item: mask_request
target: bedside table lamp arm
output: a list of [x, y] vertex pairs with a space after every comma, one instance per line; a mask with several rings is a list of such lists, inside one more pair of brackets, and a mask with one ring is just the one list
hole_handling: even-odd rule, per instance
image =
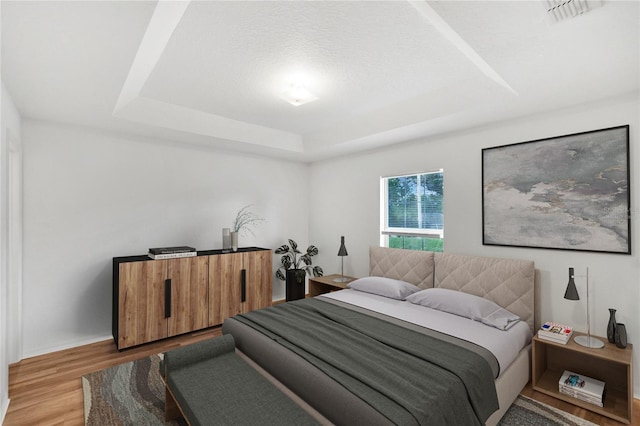
[[[599, 339], [591, 337], [590, 328], [589, 286], [589, 272], [587, 267], [586, 270], [586, 298], [587, 306], [586, 305], [587, 312], [587, 336], [576, 336], [574, 339], [575, 342], [583, 346], [591, 348], [601, 348], [605, 346]], [[580, 300], [575, 284], [574, 277], [574, 268], [569, 268], [569, 280], [564, 298], [570, 300]]]

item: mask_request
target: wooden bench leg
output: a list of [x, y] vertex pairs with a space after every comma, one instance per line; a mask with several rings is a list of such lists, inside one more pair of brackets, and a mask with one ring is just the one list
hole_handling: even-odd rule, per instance
[[165, 420], [168, 421], [174, 420], [182, 415], [181, 411], [177, 403], [168, 386], [165, 386]]

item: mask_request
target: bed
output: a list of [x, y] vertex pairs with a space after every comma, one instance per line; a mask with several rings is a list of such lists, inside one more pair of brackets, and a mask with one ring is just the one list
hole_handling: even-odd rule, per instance
[[[370, 247], [369, 276], [355, 282], [353, 288], [276, 306], [227, 319], [223, 325], [223, 333], [232, 334], [240, 351], [334, 424], [365, 425], [457, 423], [495, 425], [530, 379], [530, 343], [534, 325], [534, 265], [532, 261]], [[470, 297], [474, 312], [476, 302], [499, 307], [500, 315], [486, 315], [488, 319], [468, 319], [466, 297]], [[435, 356], [430, 353], [442, 353], [432, 372], [430, 364]], [[316, 347], [320, 354], [310, 354], [310, 347]], [[344, 326], [357, 329], [345, 331]], [[455, 313], [446, 312], [452, 306]], [[379, 285], [383, 290], [372, 290]]]

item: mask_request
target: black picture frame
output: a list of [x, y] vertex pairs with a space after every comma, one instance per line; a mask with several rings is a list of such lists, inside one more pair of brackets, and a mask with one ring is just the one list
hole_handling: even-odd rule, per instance
[[613, 127], [482, 149], [482, 197], [483, 245], [488, 245], [627, 254], [631, 254], [631, 223], [629, 125]]

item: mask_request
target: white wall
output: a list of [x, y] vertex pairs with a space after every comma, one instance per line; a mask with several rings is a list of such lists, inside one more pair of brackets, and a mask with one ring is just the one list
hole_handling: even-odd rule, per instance
[[[639, 93], [603, 102], [433, 138], [409, 142], [373, 152], [314, 163], [310, 170], [310, 240], [320, 248], [317, 263], [324, 267], [326, 274], [339, 272], [341, 262], [337, 256], [340, 235], [345, 235], [349, 256], [345, 258], [345, 274], [362, 277], [368, 273], [368, 246], [379, 244], [379, 180], [381, 176], [444, 169], [445, 252], [535, 260], [537, 270], [538, 312], [537, 322], [550, 320], [574, 325], [578, 331], [586, 331], [586, 308], [584, 300], [578, 303], [563, 300], [568, 276], [568, 267], [574, 266], [578, 275], [588, 266], [590, 274], [590, 297], [592, 328], [594, 334], [605, 335], [609, 306], [617, 309], [617, 321], [627, 325], [630, 342], [634, 344], [635, 395], [640, 395], [640, 312], [638, 308], [640, 300], [638, 222], [640, 211], [636, 206], [640, 199], [640, 161], [638, 143], [640, 119]], [[482, 246], [481, 148], [502, 145], [615, 126], [630, 123], [632, 227], [632, 255], [600, 254], [583, 252]], [[584, 282], [577, 278], [578, 291], [584, 295]]]
[[1, 84], [0, 154], [0, 320], [0, 423], [2, 420], [8, 407], [8, 364], [17, 361], [19, 356], [20, 336], [20, 326], [14, 315], [20, 311], [15, 304], [21, 301], [15, 290], [19, 290], [19, 284], [11, 280], [12, 276], [9, 272], [14, 265], [10, 254], [13, 247], [10, 243], [10, 233], [13, 229], [10, 220], [10, 184], [14, 181], [10, 174], [12, 161], [15, 155], [19, 155], [20, 148], [21, 118], [4, 84]]
[[[592, 288], [592, 327], [597, 334], [605, 334], [608, 307], [618, 308], [618, 321], [627, 323], [630, 343], [640, 342], [638, 230], [635, 225], [639, 210], [634, 207], [632, 224], [634, 251], [632, 256], [607, 254], [484, 246], [481, 242], [481, 148], [625, 124], [631, 124], [632, 207], [639, 198], [637, 141], [640, 111], [638, 93], [628, 97], [423, 140], [413, 141], [380, 150], [307, 165], [209, 150], [205, 147], [116, 135], [88, 129], [23, 120], [22, 135], [24, 155], [24, 357], [111, 337], [111, 257], [145, 253], [149, 246], [189, 244], [201, 249], [221, 248], [221, 228], [229, 226], [239, 208], [251, 202], [267, 222], [256, 229], [256, 236], [247, 235], [241, 244], [274, 248], [293, 237], [304, 247], [311, 243], [318, 246], [321, 254], [313, 260], [328, 273], [339, 272], [340, 259], [336, 256], [340, 235], [345, 235], [349, 255], [345, 260], [345, 274], [361, 276], [368, 272], [368, 247], [379, 243], [379, 176], [445, 168], [445, 251], [452, 252], [529, 259], [536, 261], [539, 310], [538, 321], [551, 320], [573, 324], [579, 330], [585, 329], [585, 304], [563, 301], [569, 265], [580, 271], [589, 265]], [[639, 395], [639, 355], [635, 349], [635, 395]], [[284, 298], [284, 284], [274, 279], [274, 299]], [[280, 260], [274, 256], [274, 268]]]
[[[306, 243], [308, 236], [308, 165], [262, 158], [217, 152], [206, 147], [115, 135], [87, 129], [25, 120], [23, 124], [24, 168], [24, 357], [111, 337], [111, 317], [112, 257], [146, 253], [150, 246], [191, 245], [200, 250], [222, 248], [222, 228], [231, 226], [238, 209], [253, 203], [252, 210], [267, 221], [254, 228], [255, 235], [241, 236], [240, 246], [278, 247], [290, 236]], [[284, 298], [284, 284], [274, 278], [274, 299]]]

